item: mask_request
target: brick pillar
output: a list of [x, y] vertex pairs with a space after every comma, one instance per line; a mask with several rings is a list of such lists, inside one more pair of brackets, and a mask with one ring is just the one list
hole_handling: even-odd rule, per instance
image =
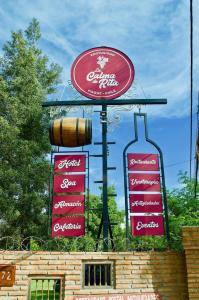
[[199, 299], [199, 227], [183, 227], [183, 244], [185, 251], [187, 270], [188, 289], [189, 295], [189, 300], [194, 300]]

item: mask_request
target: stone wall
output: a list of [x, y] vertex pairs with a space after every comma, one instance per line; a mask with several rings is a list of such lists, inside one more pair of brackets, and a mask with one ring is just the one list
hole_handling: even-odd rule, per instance
[[[63, 295], [62, 299], [72, 300], [75, 295], [90, 295], [127, 293], [154, 292], [161, 294], [163, 300], [188, 300], [187, 287], [186, 270], [185, 255], [169, 251], [167, 252], [126, 252], [114, 253], [110, 252], [106, 253], [96, 252], [83, 253], [43, 252], [13, 251], [0, 251], [0, 264], [11, 264], [16, 265], [16, 275], [14, 287], [4, 287], [0, 288], [0, 299], [5, 300], [28, 300], [28, 291], [31, 278], [38, 277], [61, 277], [63, 280]], [[82, 263], [85, 261], [97, 261], [113, 261], [115, 269], [115, 283], [113, 289], [107, 289], [103, 288], [93, 289], [83, 288], [82, 281]], [[189, 254], [190, 264], [192, 263], [193, 256], [192, 252]], [[189, 284], [192, 284], [192, 277], [189, 276]]]

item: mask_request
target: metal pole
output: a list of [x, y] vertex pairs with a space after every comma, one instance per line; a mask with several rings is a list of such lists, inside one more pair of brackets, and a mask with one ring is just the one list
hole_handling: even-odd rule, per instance
[[102, 191], [103, 199], [103, 249], [104, 251], [108, 251], [108, 230], [109, 226], [108, 207], [108, 191], [107, 172], [107, 105], [102, 105], [102, 151], [103, 161], [102, 159], [103, 179], [103, 193]]
[[127, 150], [130, 146], [138, 141], [138, 131], [137, 120], [135, 114], [134, 115], [134, 130], [135, 136], [134, 140], [128, 143], [124, 149], [123, 154], [123, 159], [124, 177], [124, 183], [125, 201], [125, 211], [126, 229], [126, 247], [128, 248], [129, 230], [129, 216], [128, 199], [128, 193], [127, 188], [128, 190], [127, 175], [127, 171], [126, 156], [126, 152]]
[[52, 164], [53, 160], [53, 153], [51, 150], [51, 156], [50, 171], [49, 188], [49, 197], [48, 201], [49, 199], [48, 208], [48, 235], [50, 235], [52, 228], [51, 230], [52, 218], [52, 205], [53, 189], [53, 178], [54, 180], [53, 168]]
[[150, 143], [158, 150], [160, 157], [161, 172], [162, 176], [162, 190], [163, 194], [164, 212], [165, 221], [166, 231], [167, 240], [169, 243], [170, 239], [169, 223], [168, 214], [167, 198], [166, 191], [165, 177], [164, 170], [163, 155], [161, 150], [160, 148], [155, 142], [148, 138], [148, 131], [147, 120], [147, 116], [146, 114], [142, 114], [142, 115], [144, 118], [145, 131], [145, 135], [146, 141]]

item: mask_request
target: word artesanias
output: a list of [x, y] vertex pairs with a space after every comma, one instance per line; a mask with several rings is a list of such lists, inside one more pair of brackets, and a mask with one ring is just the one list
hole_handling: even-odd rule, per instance
[[159, 205], [160, 203], [161, 202], [153, 201], [135, 201], [130, 205], [135, 206], [146, 206]]

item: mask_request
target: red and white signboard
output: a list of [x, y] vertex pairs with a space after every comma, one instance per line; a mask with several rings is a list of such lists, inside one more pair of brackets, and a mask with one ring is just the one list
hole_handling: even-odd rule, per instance
[[134, 153], [129, 153], [127, 154], [128, 162], [128, 170], [131, 171], [159, 171], [159, 166], [158, 155], [156, 154], [152, 154]]
[[163, 216], [131, 216], [131, 223], [132, 235], [135, 236], [159, 236], [164, 235], [164, 225]]
[[86, 155], [78, 155], [74, 154], [72, 155], [55, 155], [54, 158], [54, 171], [55, 173], [58, 172], [62, 173], [67, 172], [85, 172]]
[[75, 192], [84, 192], [85, 190], [85, 175], [54, 175], [54, 182], [53, 187], [54, 193], [58, 193]]
[[129, 180], [129, 190], [132, 191], [141, 191], [148, 192], [153, 191], [160, 192], [161, 187], [160, 186], [160, 175], [158, 174], [140, 173], [130, 173], [128, 174]]
[[137, 293], [125, 294], [126, 293], [118, 294], [105, 294], [91, 295], [91, 296], [86, 294], [79, 296], [75, 296], [74, 295], [73, 300], [161, 300], [161, 298], [159, 294], [155, 293], [143, 293], [139, 292], [141, 293]]
[[84, 221], [85, 221], [84, 217], [62, 217], [58, 218], [54, 217], [52, 219], [52, 237], [60, 236], [69, 237], [77, 236], [81, 236], [85, 234], [85, 225]]
[[125, 93], [130, 87], [134, 79], [134, 68], [133, 64], [129, 58], [125, 54], [120, 51], [113, 48], [105, 47], [96, 47], [88, 50], [79, 55], [72, 65], [71, 74], [71, 79], [74, 86], [80, 93], [86, 97], [93, 99], [113, 99], [118, 97]]
[[131, 194], [129, 195], [130, 211], [132, 213], [162, 213], [163, 211], [162, 199], [162, 195], [160, 194]]
[[52, 214], [80, 214], [84, 213], [84, 195], [69, 195], [65, 196], [55, 196], [53, 197], [53, 201]]

